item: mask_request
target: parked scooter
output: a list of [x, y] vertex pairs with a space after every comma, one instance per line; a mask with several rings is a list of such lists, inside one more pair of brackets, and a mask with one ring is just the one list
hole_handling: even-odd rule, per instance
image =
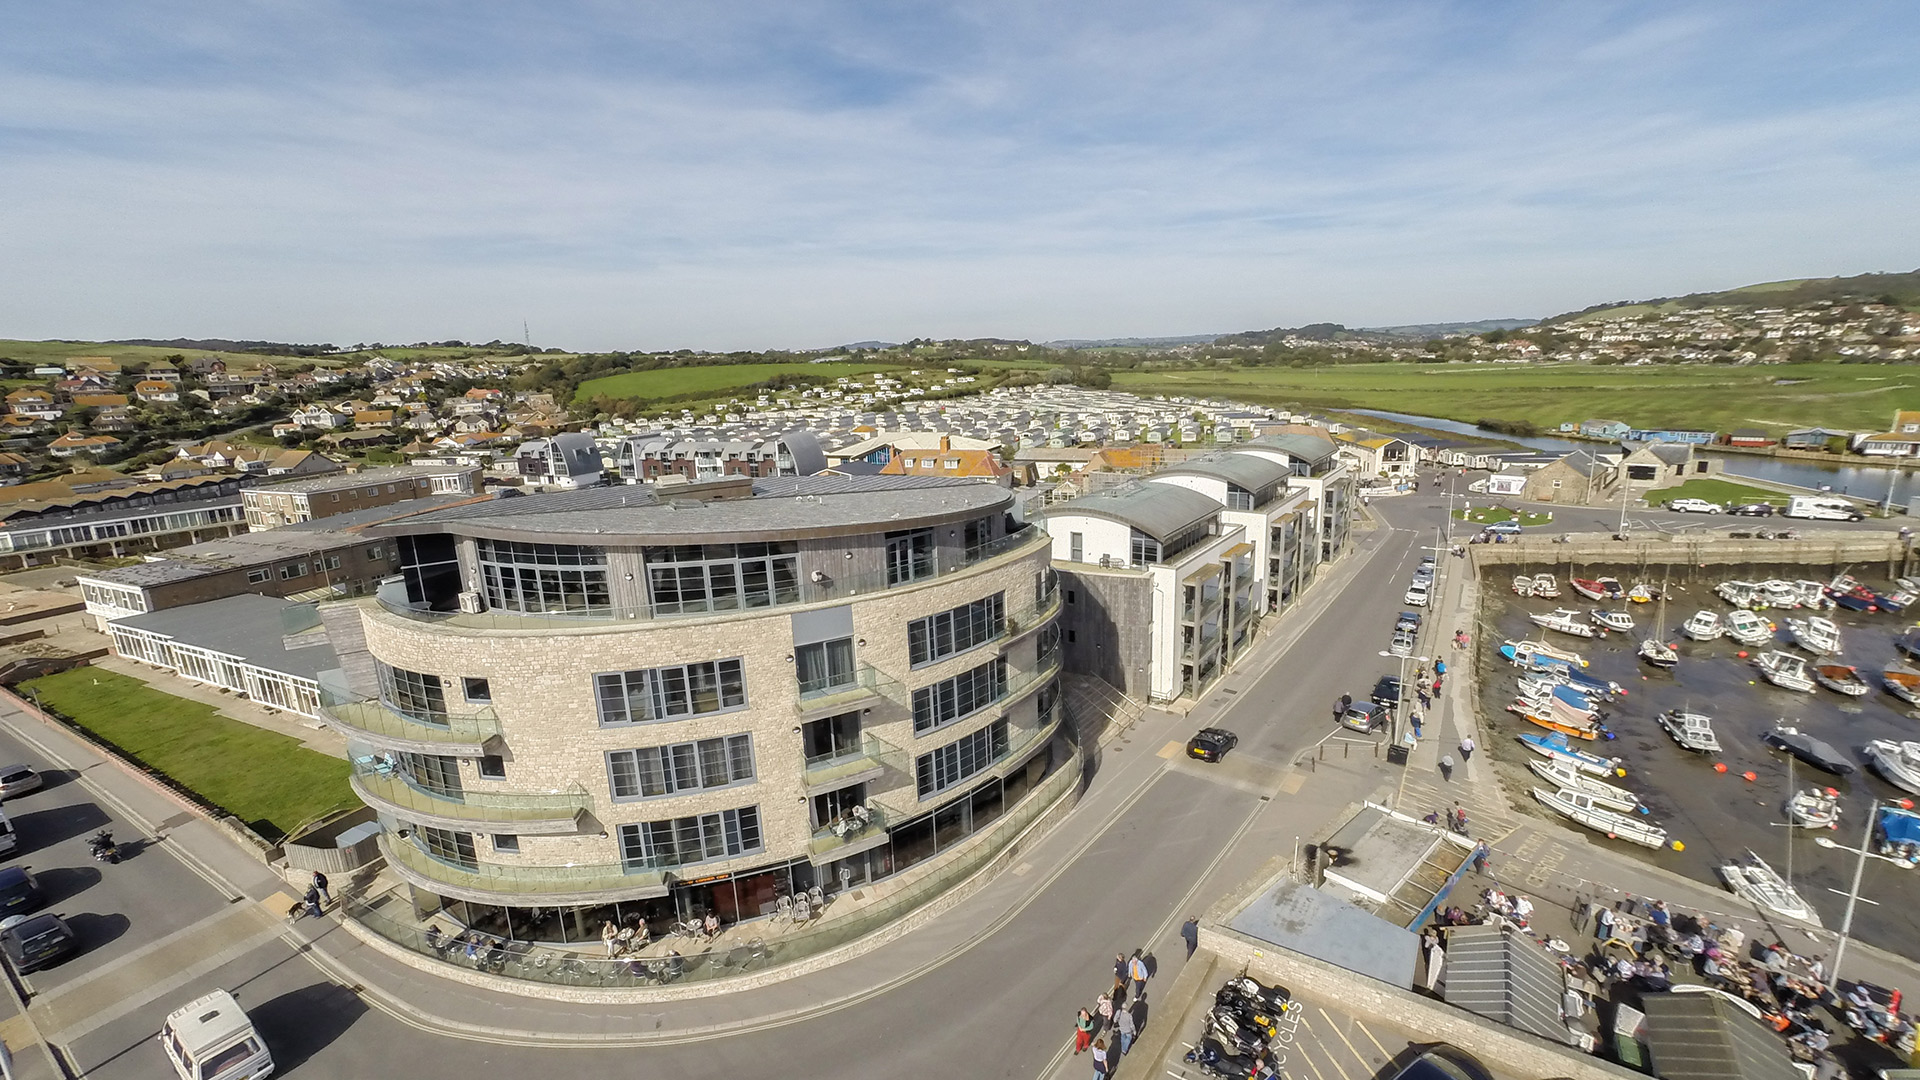
[[1252, 1002], [1260, 1009], [1268, 1013], [1283, 1014], [1292, 1007], [1290, 992], [1282, 987], [1266, 985], [1244, 974], [1226, 980], [1221, 992], [1230, 991], [1245, 1000]]
[[1277, 1016], [1272, 1012], [1266, 1010], [1257, 1003], [1240, 996], [1236, 991], [1224, 986], [1216, 993], [1215, 1010], [1229, 1012], [1244, 1026], [1255, 1028], [1265, 1039], [1271, 1039], [1278, 1034]]
[[1243, 1021], [1235, 1008], [1216, 1006], [1206, 1014], [1204, 1034], [1218, 1040], [1222, 1046], [1236, 1054], [1251, 1055], [1267, 1050], [1269, 1035], [1260, 1028]]
[[95, 861], [110, 863], [117, 863], [119, 859], [119, 849], [112, 836], [111, 832], [103, 829], [90, 839], [89, 844], [92, 857]]
[[1200, 1043], [1185, 1055], [1185, 1061], [1212, 1076], [1227, 1080], [1268, 1080], [1278, 1075], [1267, 1061], [1264, 1052], [1236, 1053], [1230, 1051], [1212, 1036], [1205, 1036]]

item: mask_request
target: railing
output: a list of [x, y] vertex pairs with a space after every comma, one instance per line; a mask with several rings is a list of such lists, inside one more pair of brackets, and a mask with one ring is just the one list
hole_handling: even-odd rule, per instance
[[[801, 960], [853, 942], [917, 910], [978, 871], [1081, 781], [1082, 768], [1076, 752], [997, 822], [968, 839], [977, 841], [915, 882], [848, 915], [800, 925], [766, 920], [762, 937], [726, 949], [709, 948], [683, 956], [669, 950], [697, 947], [692, 940], [665, 939], [647, 947], [648, 956], [610, 960], [581, 950], [599, 950], [598, 941], [573, 949], [506, 941], [485, 935], [472, 936], [476, 946], [471, 957], [464, 942], [445, 936], [428, 937], [427, 929], [411, 918], [411, 905], [392, 893], [370, 902], [350, 898], [343, 906], [346, 915], [370, 931], [410, 951], [441, 962], [476, 968], [505, 977], [550, 984], [612, 988], [638, 988], [722, 979]], [[385, 843], [388, 853], [407, 850], [428, 859], [409, 843]]]
[[815, 857], [883, 835], [888, 828], [888, 816], [884, 808], [870, 802], [866, 807], [868, 820], [864, 825], [844, 816], [833, 823], [816, 830], [812, 833], [809, 844], [809, 853]]
[[425, 880], [454, 888], [525, 897], [528, 902], [541, 902], [548, 897], [600, 893], [641, 888], [666, 888], [662, 867], [629, 867], [624, 864], [591, 864], [567, 866], [547, 866], [480, 863], [468, 866], [433, 856], [409, 840], [382, 833], [381, 846], [389, 861], [402, 870]]
[[795, 701], [797, 711], [810, 713], [856, 703], [875, 696], [901, 700], [906, 692], [903, 684], [868, 664], [857, 663], [851, 679], [844, 683], [810, 689], [797, 687]]
[[1225, 596], [1225, 592], [1216, 592], [1209, 598], [1204, 598], [1197, 603], [1188, 603], [1183, 606], [1182, 621], [1197, 624], [1206, 622], [1221, 607]]
[[466, 746], [476, 755], [481, 745], [501, 732], [499, 720], [490, 707], [463, 714], [449, 714], [442, 725], [412, 719], [378, 698], [323, 702], [322, 713], [341, 727], [378, 744], [424, 744], [452, 749]]
[[355, 759], [351, 781], [364, 800], [386, 811], [412, 811], [420, 815], [474, 824], [503, 825], [524, 825], [539, 822], [570, 822], [591, 809], [592, 799], [584, 789], [550, 793], [518, 793], [466, 790], [456, 793], [439, 792], [420, 785], [400, 766], [382, 757]]
[[810, 788], [825, 785], [846, 776], [852, 776], [879, 767], [890, 767], [903, 772], [911, 772], [911, 761], [903, 750], [869, 733], [863, 733], [861, 745], [855, 749], [808, 756], [804, 766], [804, 781]]

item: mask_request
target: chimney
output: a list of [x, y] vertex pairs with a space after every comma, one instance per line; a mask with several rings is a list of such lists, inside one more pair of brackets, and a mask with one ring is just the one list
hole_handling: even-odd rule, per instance
[[951, 450], [951, 441], [950, 436], [943, 434], [940, 438], [940, 442], [939, 449], [944, 452]]

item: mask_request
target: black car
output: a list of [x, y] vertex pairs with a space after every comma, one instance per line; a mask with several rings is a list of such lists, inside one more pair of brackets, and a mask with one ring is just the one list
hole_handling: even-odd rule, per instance
[[1776, 508], [1770, 503], [1750, 503], [1729, 507], [1726, 512], [1731, 515], [1764, 517], [1776, 514]]
[[1392, 1080], [1490, 1080], [1490, 1073], [1479, 1061], [1458, 1048], [1444, 1044], [1439, 1044], [1422, 1053], [1395, 1075]]
[[36, 878], [23, 867], [12, 866], [0, 869], [0, 919], [9, 916], [27, 914], [45, 906], [46, 900]]
[[1219, 762], [1227, 753], [1237, 745], [1238, 737], [1234, 733], [1216, 728], [1207, 728], [1198, 732], [1187, 744], [1186, 751], [1188, 757], [1210, 762]]
[[1400, 679], [1393, 675], [1382, 675], [1370, 694], [1370, 699], [1374, 704], [1382, 706], [1390, 710], [1397, 706], [1401, 700], [1402, 688]]
[[1383, 729], [1388, 725], [1390, 714], [1386, 708], [1376, 703], [1356, 703], [1348, 707], [1341, 718], [1341, 724], [1350, 729], [1362, 732], [1370, 732]]
[[26, 918], [23, 922], [0, 931], [0, 952], [17, 975], [23, 975], [48, 967], [76, 951], [78, 947], [76, 936], [68, 924], [57, 914], [48, 913]]

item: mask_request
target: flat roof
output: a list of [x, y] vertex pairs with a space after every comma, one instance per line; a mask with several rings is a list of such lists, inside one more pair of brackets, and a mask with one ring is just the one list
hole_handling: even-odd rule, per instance
[[479, 471], [479, 466], [421, 465], [417, 464], [368, 469], [357, 472], [335, 472], [280, 481], [269, 480], [249, 489], [253, 491], [307, 493], [341, 490], [453, 473], [465, 473]]
[[1138, 481], [1107, 490], [1082, 496], [1049, 508], [1043, 513], [1046, 518], [1083, 514], [1107, 518], [1128, 525], [1164, 543], [1195, 525], [1213, 518], [1224, 509], [1221, 503], [1203, 494], [1177, 485]]
[[1257, 895], [1228, 921], [1228, 927], [1245, 935], [1410, 990], [1415, 984], [1419, 943], [1417, 934], [1380, 919], [1364, 909], [1322, 892], [1305, 883], [1283, 876]]
[[118, 625], [136, 628], [169, 637], [180, 643], [239, 657], [257, 667], [310, 679], [316, 678], [319, 672], [340, 666], [339, 661], [324, 635], [313, 635], [313, 643], [288, 649], [285, 640], [290, 631], [305, 630], [318, 623], [313, 606], [256, 594], [243, 594], [206, 602], [141, 614], [114, 621]]

